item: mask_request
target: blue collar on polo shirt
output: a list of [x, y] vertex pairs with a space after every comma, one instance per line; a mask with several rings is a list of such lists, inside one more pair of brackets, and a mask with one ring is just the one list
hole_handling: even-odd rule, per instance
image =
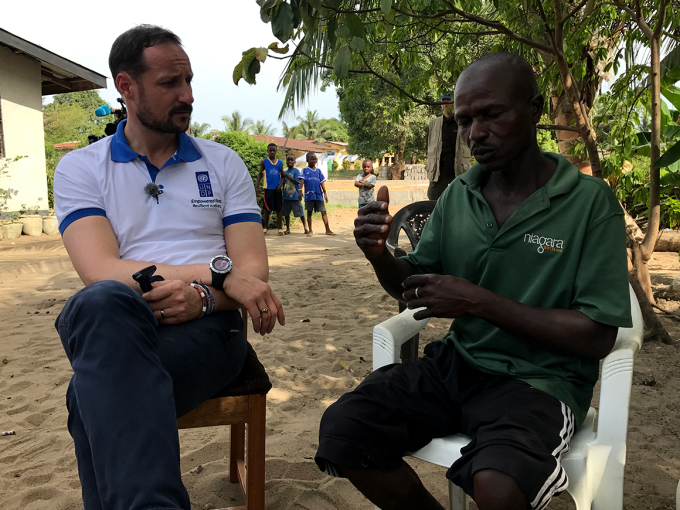
[[111, 142], [111, 157], [112, 161], [125, 163], [137, 158], [141, 159], [146, 165], [152, 181], [154, 182], [159, 172], [165, 167], [182, 162], [192, 162], [201, 158], [202, 156], [186, 133], [180, 133], [178, 136], [178, 147], [174, 155], [159, 169], [150, 162], [147, 157], [139, 154], [132, 150], [124, 134], [124, 128], [127, 120], [123, 120], [118, 126], [116, 132], [113, 136]]

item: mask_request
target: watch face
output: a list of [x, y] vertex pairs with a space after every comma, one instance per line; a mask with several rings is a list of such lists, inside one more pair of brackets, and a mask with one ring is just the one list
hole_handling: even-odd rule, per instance
[[229, 273], [233, 265], [232, 261], [226, 256], [215, 256], [211, 262], [211, 267], [213, 271], [220, 273]]
[[229, 266], [229, 264], [227, 260], [221, 259], [215, 260], [213, 267], [219, 271], [223, 271], [226, 270]]

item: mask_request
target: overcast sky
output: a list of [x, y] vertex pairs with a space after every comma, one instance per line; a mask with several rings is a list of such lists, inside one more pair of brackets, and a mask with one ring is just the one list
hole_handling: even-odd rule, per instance
[[[241, 81], [238, 87], [233, 84], [232, 73], [244, 50], [257, 46], [267, 46], [276, 40], [269, 25], [262, 23], [259, 16], [259, 7], [254, 0], [231, 0], [211, 1], [141, 0], [124, 4], [129, 9], [123, 9], [115, 2], [84, 3], [77, 8], [69, 8], [42, 0], [28, 2], [3, 0], [0, 27], [31, 42], [106, 76], [108, 88], [99, 92], [109, 104], [116, 104], [117, 95], [108, 70], [108, 53], [117, 35], [140, 23], [156, 24], [172, 30], [182, 39], [185, 49], [191, 60], [194, 73], [193, 89], [195, 102], [192, 120], [210, 124], [214, 128], [223, 129], [222, 116], [237, 110], [244, 116], [257, 120], [264, 120], [276, 128], [276, 134], [281, 136], [281, 123], [277, 120], [284, 94], [275, 92], [284, 62], [270, 59], [265, 62], [254, 86]], [[339, 117], [335, 89], [314, 93], [308, 103], [295, 115], [303, 115], [307, 108], [317, 111], [320, 117]], [[285, 120], [289, 125], [298, 124], [290, 114]], [[52, 101], [48, 95], [44, 101]]]

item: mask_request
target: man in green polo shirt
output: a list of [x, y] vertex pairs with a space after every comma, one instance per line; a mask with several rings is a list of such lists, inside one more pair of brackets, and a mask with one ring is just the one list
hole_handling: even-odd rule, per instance
[[460, 75], [455, 92], [455, 118], [478, 164], [455, 180], [441, 196], [412, 255], [396, 260], [384, 247], [391, 220], [386, 202], [376, 201], [359, 211], [355, 232], [356, 242], [372, 265], [381, 284], [391, 295], [408, 303], [418, 319], [428, 317], [456, 318], [444, 340], [426, 346], [425, 357], [374, 371], [356, 390], [341, 397], [322, 417], [317, 465], [330, 474], [346, 477], [381, 509], [442, 509], [402, 458], [406, 452], [418, 450], [433, 438], [462, 433], [473, 439], [446, 475], [473, 497], [480, 510], [543, 508], [569, 484], [560, 460], [576, 428], [583, 422], [598, 375], [598, 362], [612, 350], [619, 327], [631, 327], [623, 213], [612, 191], [602, 180], [583, 175], [562, 156], [540, 152], [535, 130], [545, 105], [530, 65], [518, 55], [496, 52], [474, 62]]

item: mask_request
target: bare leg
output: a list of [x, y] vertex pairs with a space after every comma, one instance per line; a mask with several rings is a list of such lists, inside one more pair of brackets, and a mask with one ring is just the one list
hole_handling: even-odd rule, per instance
[[290, 232], [290, 224], [289, 226], [290, 220], [290, 214], [289, 214], [285, 216], [285, 221], [286, 227], [285, 234], [289, 234]]
[[307, 216], [308, 230], [308, 234], [311, 235], [313, 234], [312, 227], [312, 211], [307, 211]]
[[265, 232], [268, 230], [270, 214], [269, 210], [266, 209], [266, 206], [263, 213], [264, 218], [263, 219], [263, 228]]
[[276, 211], [277, 221], [277, 225], [279, 230], [282, 230], [282, 211]]
[[326, 235], [330, 235], [332, 236], [336, 235], [330, 230], [328, 218], [326, 212], [322, 212], [322, 219], [324, 223], [326, 231]]
[[480, 510], [528, 510], [530, 507], [525, 496], [513, 478], [499, 471], [488, 469], [477, 471], [473, 477], [474, 491], [475, 496], [474, 500]]
[[306, 234], [310, 233], [310, 230], [308, 228], [307, 223], [303, 214], [302, 218], [301, 216], [302, 225], [303, 223], [304, 233]]
[[403, 462], [401, 467], [393, 471], [368, 470], [341, 468], [342, 475], [347, 477], [356, 488], [374, 504], [384, 510], [445, 510], [441, 505], [424, 487], [418, 476], [407, 463]]

